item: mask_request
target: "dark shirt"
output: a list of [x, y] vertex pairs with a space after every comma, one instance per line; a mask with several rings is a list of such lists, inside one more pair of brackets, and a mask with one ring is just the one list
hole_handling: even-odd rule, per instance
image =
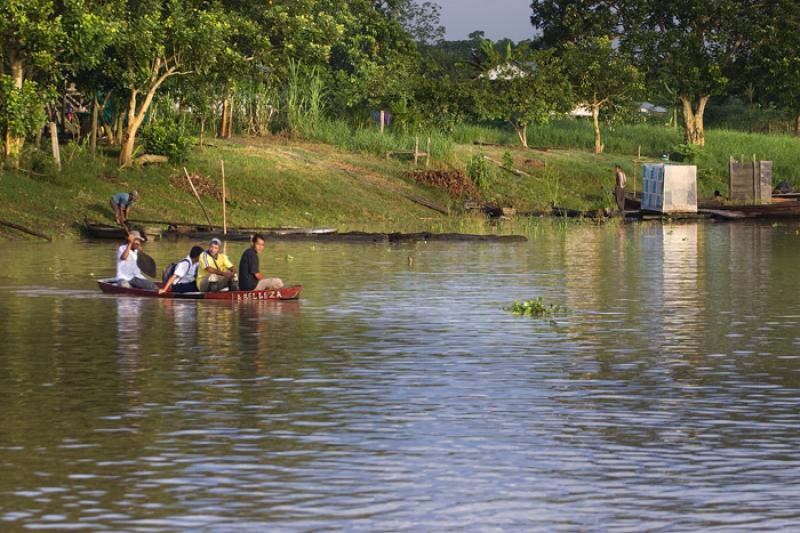
[[242, 255], [239, 265], [239, 284], [240, 290], [247, 291], [251, 291], [255, 289], [259, 281], [255, 276], [260, 270], [259, 256], [252, 248], [248, 248]]

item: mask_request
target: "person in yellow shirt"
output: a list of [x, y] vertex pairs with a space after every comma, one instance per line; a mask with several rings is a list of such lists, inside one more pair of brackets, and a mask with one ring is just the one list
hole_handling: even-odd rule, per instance
[[200, 255], [197, 271], [197, 287], [200, 292], [218, 292], [226, 289], [235, 291], [238, 290], [238, 284], [236, 278], [236, 273], [234, 265], [226, 255], [220, 252], [220, 248], [222, 244], [219, 239], [215, 238], [210, 241], [209, 248]]

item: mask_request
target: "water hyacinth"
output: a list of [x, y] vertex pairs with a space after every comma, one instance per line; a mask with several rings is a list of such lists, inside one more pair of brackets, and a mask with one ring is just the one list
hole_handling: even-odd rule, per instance
[[564, 311], [561, 306], [552, 304], [546, 305], [541, 297], [520, 302], [516, 301], [509, 307], [506, 310], [516, 315], [534, 317], [540, 318], [553, 316]]

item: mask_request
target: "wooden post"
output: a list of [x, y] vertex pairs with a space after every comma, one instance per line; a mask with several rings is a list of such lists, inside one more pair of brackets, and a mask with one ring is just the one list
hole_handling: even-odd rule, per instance
[[756, 155], [753, 153], [752, 174], [753, 202], [756, 204], [760, 203], [760, 180], [757, 180], [756, 161]]
[[213, 225], [209, 214], [204, 206], [198, 193], [196, 189], [186, 168], [187, 167], [183, 167], [185, 175], [196, 198], [206, 218], [208, 223], [208, 227], [213, 230]]
[[57, 169], [61, 172], [61, 165], [60, 150], [57, 127], [55, 122], [50, 122], [49, 125], [51, 141], [52, 152], [55, 164]]
[[222, 117], [218, 133], [218, 138], [226, 138], [226, 130], [228, 122], [228, 114], [229, 102], [227, 98], [224, 98], [222, 105]]
[[426, 165], [425, 163], [426, 168], [429, 168], [430, 163], [431, 151], [431, 140], [430, 136], [428, 136], [427, 141], [427, 146], [426, 151], [427, 155], [426, 160]]
[[221, 159], [220, 162], [221, 167], [222, 189], [222, 200], [223, 222], [223, 234], [227, 236], [227, 225], [226, 202], [226, 190], [225, 173], [224, 160]]
[[90, 150], [93, 158], [96, 154], [98, 131], [99, 102], [95, 91], [92, 102], [92, 121], [91, 125], [90, 146]]
[[229, 140], [232, 136], [233, 124], [234, 104], [234, 100], [232, 95], [230, 101], [228, 108], [228, 124], [226, 130], [226, 134], [225, 138]]
[[384, 135], [385, 121], [385, 112], [384, 110], [380, 110], [379, 118], [380, 122], [380, 133]]
[[419, 138], [417, 135], [415, 138], [415, 143], [414, 158], [415, 168], [418, 164], [419, 152]]

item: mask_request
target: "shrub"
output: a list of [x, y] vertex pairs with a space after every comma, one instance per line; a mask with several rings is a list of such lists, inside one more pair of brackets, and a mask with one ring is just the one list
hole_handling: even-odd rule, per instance
[[479, 153], [471, 156], [467, 163], [467, 175], [476, 186], [482, 191], [486, 191], [489, 187], [492, 176], [492, 168], [490, 164], [483, 154]]
[[514, 159], [512, 153], [509, 151], [504, 151], [502, 158], [502, 168], [511, 171], [514, 167]]
[[142, 132], [142, 145], [146, 153], [150, 154], [167, 156], [172, 164], [177, 164], [185, 162], [188, 158], [193, 143], [193, 139], [178, 123], [153, 123], [147, 126]]

